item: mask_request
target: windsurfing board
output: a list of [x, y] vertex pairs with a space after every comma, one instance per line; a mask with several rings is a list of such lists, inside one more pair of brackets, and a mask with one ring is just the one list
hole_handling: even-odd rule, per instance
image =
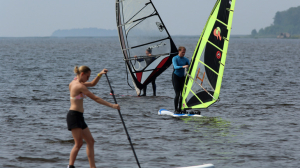
[[174, 114], [174, 112], [164, 109], [160, 109], [158, 112], [158, 115], [168, 115], [174, 117], [202, 117], [202, 115], [196, 114]]
[[215, 168], [213, 164], [205, 164], [203, 165], [194, 166], [184, 167], [176, 167], [179, 168]]

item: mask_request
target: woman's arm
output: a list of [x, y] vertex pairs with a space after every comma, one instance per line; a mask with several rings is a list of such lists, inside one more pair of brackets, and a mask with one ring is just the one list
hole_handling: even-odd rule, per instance
[[116, 109], [120, 110], [120, 106], [117, 104], [113, 104], [108, 102], [104, 100], [99, 97], [98, 97], [92, 93], [86, 88], [88, 87], [82, 86], [80, 89], [81, 92], [93, 100], [100, 104]]
[[107, 69], [103, 69], [93, 80], [94, 81], [88, 82], [83, 83], [83, 85], [85, 85], [87, 87], [92, 87], [96, 85], [100, 79], [102, 75], [107, 73], [109, 71]]

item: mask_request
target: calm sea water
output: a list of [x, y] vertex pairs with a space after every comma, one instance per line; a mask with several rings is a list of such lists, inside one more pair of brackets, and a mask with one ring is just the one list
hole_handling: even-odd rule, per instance
[[[157, 112], [159, 108], [173, 109], [173, 101], [174, 93], [171, 81], [172, 67], [157, 78], [157, 97], [153, 97], [151, 84], [148, 88], [148, 97], [135, 97], [135, 92], [127, 85], [125, 68], [118, 38], [0, 38], [0, 121], [1, 125], [0, 134], [1, 143], [0, 152], [0, 167], [8, 167], [12, 168], [23, 167], [29, 168], [45, 167], [50, 168], [67, 167], [69, 158], [69, 154], [74, 142], [65, 121], [69, 106], [69, 99], [68, 84], [74, 78], [73, 69], [75, 65], [88, 65], [92, 70], [91, 79], [105, 67], [109, 70], [108, 75], [117, 97], [126, 125], [142, 167], [147, 168], [187, 166], [212, 163], [218, 168], [250, 168], [259, 167], [266, 168], [299, 167], [300, 161], [300, 133], [299, 120], [300, 116], [299, 93], [300, 81], [299, 56], [300, 40], [256, 39], [241, 39], [231, 38], [220, 97], [220, 102], [201, 112], [205, 117], [201, 119], [177, 119], [166, 116], [158, 116]], [[95, 156], [98, 168], [132, 168], [137, 166], [119, 116], [116, 110], [100, 105], [89, 99], [85, 99], [85, 119], [96, 141], [95, 146]], [[89, 89], [95, 94], [108, 101], [113, 102], [106, 79], [102, 78], [96, 87]], [[190, 58], [199, 37], [174, 37], [175, 45], [182, 45], [187, 47], [186, 56]], [[78, 155], [75, 166], [79, 168], [85, 168], [89, 167], [84, 145]]]

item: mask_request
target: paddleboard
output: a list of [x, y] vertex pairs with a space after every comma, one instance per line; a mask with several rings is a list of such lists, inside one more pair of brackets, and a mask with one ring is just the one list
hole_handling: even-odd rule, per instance
[[179, 168], [215, 168], [213, 164], [205, 164], [203, 165], [194, 166], [186, 167], [176, 167]]
[[164, 109], [160, 109], [158, 112], [158, 115], [168, 115], [174, 117], [202, 117], [202, 115], [196, 114], [174, 114], [174, 112]]

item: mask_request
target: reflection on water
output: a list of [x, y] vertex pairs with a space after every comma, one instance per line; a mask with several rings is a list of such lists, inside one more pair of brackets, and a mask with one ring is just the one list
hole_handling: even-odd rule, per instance
[[206, 127], [204, 128], [213, 129], [216, 131], [218, 131], [220, 132], [219, 135], [223, 136], [227, 136], [227, 134], [229, 133], [228, 130], [229, 128], [230, 130], [231, 124], [230, 122], [225, 120], [220, 117], [207, 117], [203, 116], [205, 117], [201, 117], [197, 118], [193, 117], [182, 118], [183, 121], [187, 124], [191, 125], [195, 130], [197, 132], [201, 131], [201, 128]]

